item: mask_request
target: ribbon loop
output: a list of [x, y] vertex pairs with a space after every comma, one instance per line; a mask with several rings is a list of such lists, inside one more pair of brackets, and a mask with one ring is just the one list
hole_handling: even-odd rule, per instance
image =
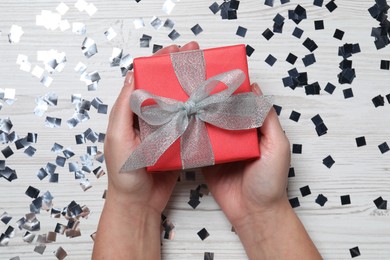
[[[185, 102], [157, 96], [142, 90], [134, 91], [130, 99], [130, 106], [133, 112], [138, 115], [145, 130], [141, 144], [136, 148], [121, 168], [121, 172], [123, 172], [154, 165], [163, 153], [179, 138], [181, 142], [181, 157], [183, 169], [215, 164], [213, 151], [206, 127], [205, 122], [227, 130], [242, 130], [260, 127], [272, 105], [264, 96], [258, 96], [253, 93], [247, 93], [232, 95], [240, 86], [245, 79], [245, 74], [240, 70], [233, 70], [222, 73], [205, 80], [205, 64], [202, 50], [186, 52], [171, 54], [172, 63], [179, 81], [183, 88], [189, 95], [189, 99]], [[146, 100], [153, 100], [155, 104], [147, 106], [142, 106]], [[226, 88], [214, 94], [221, 82]]]

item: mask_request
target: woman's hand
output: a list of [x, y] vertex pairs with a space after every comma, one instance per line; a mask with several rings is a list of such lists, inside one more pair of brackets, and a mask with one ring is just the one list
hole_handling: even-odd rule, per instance
[[[105, 159], [108, 173], [108, 186], [105, 204], [99, 224], [94, 247], [93, 259], [160, 259], [160, 232], [161, 214], [170, 197], [178, 177], [178, 172], [165, 172], [151, 173], [143, 169], [127, 172], [120, 172], [121, 167], [129, 156], [140, 143], [140, 138], [134, 126], [134, 115], [129, 106], [130, 96], [134, 90], [134, 83], [133, 72], [128, 72], [122, 89], [111, 111], [104, 146]], [[159, 55], [174, 52], [199, 49], [199, 45], [193, 41], [180, 48], [175, 45], [169, 46], [158, 51], [155, 55]]]

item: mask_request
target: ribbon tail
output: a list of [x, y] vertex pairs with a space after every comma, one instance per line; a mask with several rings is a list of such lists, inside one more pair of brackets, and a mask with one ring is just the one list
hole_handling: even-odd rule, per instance
[[145, 167], [154, 165], [164, 152], [181, 136], [186, 129], [188, 124], [187, 118], [181, 113], [178, 113], [170, 122], [162, 126], [158, 129], [149, 135], [144, 138], [141, 143], [133, 152], [127, 159], [123, 166], [121, 167], [120, 172], [127, 172]]
[[190, 121], [188, 126], [186, 130], [183, 134], [181, 138], [181, 153], [182, 165], [183, 169], [196, 168], [208, 165], [214, 165], [215, 161], [213, 151], [208, 134], [205, 123], [195, 116], [193, 116]]
[[201, 120], [208, 123], [223, 129], [232, 130], [243, 130], [261, 127], [272, 106], [272, 103], [269, 97], [259, 96], [252, 93], [243, 93], [241, 94], [232, 95], [230, 98], [223, 102], [211, 104], [204, 107], [202, 112], [198, 115]]

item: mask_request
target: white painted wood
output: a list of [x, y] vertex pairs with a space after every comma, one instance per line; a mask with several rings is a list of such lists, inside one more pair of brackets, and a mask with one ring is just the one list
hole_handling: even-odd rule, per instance
[[[242, 43], [249, 44], [257, 50], [248, 58], [252, 82], [257, 80], [265, 94], [274, 95], [275, 103], [283, 107], [280, 117], [283, 126], [292, 144], [303, 144], [303, 154], [293, 154], [291, 163], [297, 175], [289, 180], [289, 197], [299, 197], [301, 204], [296, 210], [325, 259], [350, 259], [349, 249], [358, 245], [361, 252], [359, 259], [390, 259], [390, 211], [376, 209], [373, 200], [381, 196], [385, 199], [390, 200], [389, 153], [381, 154], [377, 146], [384, 142], [390, 143], [390, 104], [386, 103], [384, 107], [374, 108], [371, 99], [380, 94], [384, 96], [390, 93], [390, 72], [379, 68], [381, 59], [390, 59], [389, 47], [376, 51], [370, 29], [379, 23], [371, 18], [367, 10], [375, 1], [336, 1], [338, 8], [331, 14], [326, 8], [313, 6], [311, 0], [296, 1], [283, 5], [277, 0], [273, 8], [263, 5], [263, 1], [249, 0], [241, 1], [237, 20], [226, 21], [212, 14], [208, 8], [213, 2], [204, 0], [193, 1], [179, 0], [170, 16], [162, 12], [163, 0], [137, 2], [121, 0], [113, 1], [93, 0], [99, 11], [91, 18], [74, 7], [75, 0], [63, 0], [71, 8], [63, 18], [73, 22], [84, 22], [87, 27], [87, 35], [96, 41], [99, 53], [90, 59], [84, 57], [80, 48], [84, 37], [70, 32], [50, 31], [35, 25], [35, 18], [44, 10], [54, 11], [60, 1], [18, 1], [0, 0], [0, 88], [15, 88], [17, 101], [12, 105], [4, 104], [0, 114], [0, 118], [11, 118], [15, 130], [21, 137], [30, 132], [38, 133], [37, 153], [31, 158], [10, 144], [16, 153], [7, 160], [7, 165], [16, 170], [19, 178], [11, 183], [0, 178], [0, 214], [7, 211], [13, 218], [9, 224], [16, 228], [16, 221], [28, 213], [31, 199], [23, 194], [29, 185], [52, 192], [54, 207], [64, 208], [73, 200], [89, 207], [92, 213], [88, 219], [82, 219], [80, 225], [82, 236], [71, 239], [57, 235], [57, 242], [48, 245], [43, 255], [33, 252], [36, 242], [29, 244], [22, 241], [23, 231], [17, 230], [7, 247], [0, 247], [0, 259], [9, 259], [18, 255], [22, 259], [55, 259], [52, 252], [61, 246], [68, 252], [68, 259], [90, 259], [93, 242], [90, 236], [96, 229], [103, 202], [102, 195], [106, 185], [106, 175], [98, 180], [91, 174], [88, 178], [94, 187], [84, 192], [67, 168], [57, 168], [60, 178], [59, 184], [51, 184], [45, 179], [39, 182], [35, 173], [48, 162], [54, 162], [57, 155], [49, 151], [55, 142], [73, 149], [77, 155], [69, 161], [79, 161], [79, 156], [86, 152], [86, 145], [76, 145], [74, 136], [90, 128], [97, 132], [105, 132], [108, 117], [90, 110], [90, 120], [70, 130], [65, 122], [74, 114], [74, 105], [70, 103], [71, 94], [78, 93], [88, 100], [98, 97], [111, 107], [120, 89], [123, 80], [118, 67], [110, 68], [109, 61], [113, 47], [122, 48], [133, 57], [152, 54], [151, 48], [139, 48], [139, 39], [144, 33], [152, 36], [152, 44], [168, 45], [173, 43], [166, 35], [170, 32], [164, 28], [157, 31], [148, 23], [153, 16], [172, 19], [181, 36], [175, 43], [181, 45], [196, 39], [203, 48]], [[190, 189], [203, 182], [202, 176], [198, 176], [195, 182], [185, 181], [178, 183], [166, 212], [175, 225], [173, 240], [163, 240], [162, 259], [203, 259], [204, 252], [215, 252], [215, 259], [246, 259], [242, 246], [211, 196], [203, 197], [198, 208], [194, 211], [187, 203]], [[19, 69], [15, 62], [19, 54], [27, 55], [33, 67], [37, 64], [37, 51], [51, 49], [66, 52], [67, 62], [63, 72], [53, 74], [54, 81], [49, 88], [44, 87], [38, 79]], [[310, 83], [318, 81], [323, 89], [328, 81], [337, 86], [333, 96], [323, 91], [320, 96], [306, 96], [303, 89], [284, 88], [281, 80], [293, 66], [284, 60], [290, 52], [300, 57], [295, 66], [299, 71], [307, 71]], [[362, 52], [351, 57], [357, 76], [351, 86], [338, 84], [337, 75], [340, 71], [337, 64], [343, 59], [337, 56], [338, 47], [346, 43], [360, 43]], [[102, 78], [97, 91], [89, 92], [73, 69], [79, 61], [85, 63], [90, 71], [98, 70]], [[49, 108], [43, 117], [33, 115], [36, 97], [44, 95], [50, 90], [59, 96], [58, 106]], [[308, 19], [297, 25], [305, 32], [300, 40], [290, 35], [296, 25], [288, 18], [288, 9], [294, 9], [298, 3], [306, 8]], [[272, 18], [278, 13], [286, 17], [283, 34], [277, 34], [267, 42], [261, 35], [264, 30], [273, 26]], [[309, 53], [302, 43], [308, 36], [320, 46], [315, 52], [317, 63], [305, 68], [300, 58]], [[50, 213], [42, 211], [37, 217], [41, 222], [41, 229], [36, 235], [53, 231], [57, 223], [66, 224], [66, 219], [50, 219]], [[8, 44], [7, 34], [13, 24], [22, 26], [24, 33], [19, 44]], [[319, 113], [329, 129], [326, 135], [318, 137], [310, 119]], [[62, 128], [54, 129], [44, 126], [45, 116], [62, 117]], [[109, 27], [113, 27], [119, 36], [108, 42], [103, 34]], [[318, 194], [323, 194], [329, 199], [323, 208], [314, 202]], [[196, 233], [205, 226], [211, 236], [202, 242]], [[189, 29], [198, 22], [205, 31], [195, 37]], [[340, 195], [351, 194], [352, 205], [341, 206]], [[272, 68], [263, 61], [270, 53], [279, 60]], [[330, 154], [336, 162], [330, 170], [321, 161]], [[246, 38], [234, 35], [238, 25], [248, 28]], [[367, 146], [356, 148], [355, 137], [366, 136]], [[324, 20], [325, 30], [314, 31], [313, 20]], [[137, 18], [143, 18], [146, 27], [134, 30], [133, 20]], [[299, 123], [288, 120], [292, 110], [301, 112]], [[340, 41], [332, 37], [336, 28], [345, 31], [344, 39]], [[299, 188], [310, 185], [312, 195], [301, 197]], [[342, 89], [353, 88], [354, 98], [344, 99]], [[0, 223], [0, 234], [6, 230], [7, 225]], [[102, 150], [102, 143], [97, 146]]]

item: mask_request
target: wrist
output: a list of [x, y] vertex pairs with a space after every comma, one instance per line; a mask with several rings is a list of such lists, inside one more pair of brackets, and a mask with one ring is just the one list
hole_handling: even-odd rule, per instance
[[252, 243], [258, 243], [267, 239], [271, 237], [276, 230], [283, 225], [283, 223], [291, 214], [295, 215], [287, 198], [282, 199], [270, 207], [265, 209], [261, 208], [252, 208], [245, 216], [240, 219], [238, 219], [232, 223], [236, 231], [239, 236], [244, 238], [249, 235], [254, 233], [254, 230], [256, 230], [256, 236], [255, 240], [251, 239]]

